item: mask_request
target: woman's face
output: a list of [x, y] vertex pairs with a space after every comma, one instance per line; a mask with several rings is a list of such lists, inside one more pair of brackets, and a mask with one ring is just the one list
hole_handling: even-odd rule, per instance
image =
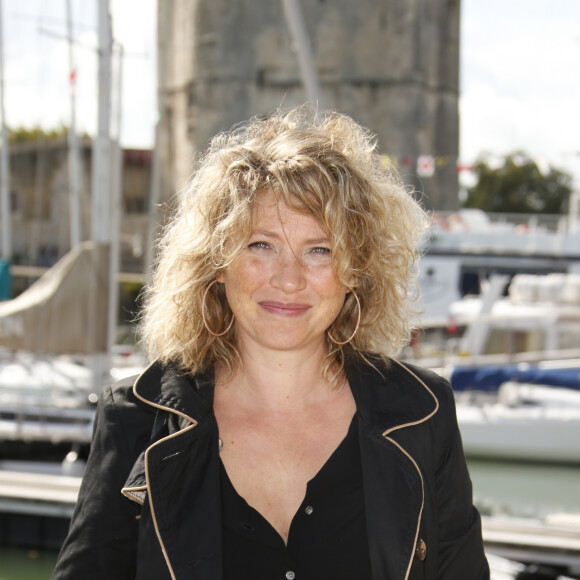
[[342, 308], [347, 290], [338, 280], [331, 265], [329, 233], [315, 218], [297, 212], [276, 198], [271, 189], [259, 193], [253, 219], [253, 232], [248, 244], [219, 276], [218, 281], [224, 283], [229, 304], [235, 316], [239, 349], [256, 346], [279, 351], [289, 351], [316, 347], [324, 350], [324, 334]]

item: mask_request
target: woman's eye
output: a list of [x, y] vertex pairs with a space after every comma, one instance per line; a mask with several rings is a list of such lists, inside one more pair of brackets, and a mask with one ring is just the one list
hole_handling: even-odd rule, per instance
[[320, 247], [316, 247], [311, 250], [314, 254], [326, 255], [330, 255], [331, 252], [330, 248]]
[[263, 241], [255, 241], [257, 242], [250, 243], [248, 247], [251, 248], [264, 249], [268, 249], [269, 247], [268, 243], [267, 243]]

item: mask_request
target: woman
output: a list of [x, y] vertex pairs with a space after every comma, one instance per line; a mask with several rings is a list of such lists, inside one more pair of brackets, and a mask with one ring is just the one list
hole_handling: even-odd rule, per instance
[[317, 116], [301, 109], [255, 121], [212, 142], [162, 239], [154, 280], [147, 293], [142, 335], [155, 362], [136, 380], [104, 390], [98, 409], [93, 443], [76, 511], [53, 578], [256, 579], [485, 579], [489, 574], [454, 411], [453, 396], [447, 382], [431, 373], [390, 359], [408, 339], [418, 240], [426, 222], [424, 213], [393, 174], [382, 166], [372, 136], [349, 118], [335, 113]]

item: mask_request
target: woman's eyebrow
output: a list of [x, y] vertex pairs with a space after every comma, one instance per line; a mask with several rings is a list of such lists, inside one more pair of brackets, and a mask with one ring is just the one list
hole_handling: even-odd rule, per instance
[[320, 237], [307, 239], [305, 243], [315, 245], [322, 244], [329, 244], [330, 242], [330, 238], [325, 236], [326, 237]]
[[[283, 235], [277, 232], [272, 231], [268, 230], [256, 230], [252, 233], [252, 237], [261, 237], [259, 236], [270, 237], [280, 239], [284, 237]], [[305, 244], [310, 244], [314, 245], [319, 244], [327, 244], [331, 242], [329, 236], [316, 236], [318, 237], [306, 238], [304, 241]]]

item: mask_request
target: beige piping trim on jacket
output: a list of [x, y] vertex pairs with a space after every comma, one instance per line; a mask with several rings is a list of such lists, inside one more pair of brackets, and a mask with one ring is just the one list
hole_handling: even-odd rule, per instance
[[418, 516], [413, 548], [405, 576], [405, 580], [408, 580], [413, 561], [414, 553], [414, 549], [417, 544], [424, 504], [424, 480], [420, 469], [413, 457], [398, 443], [388, 435], [394, 431], [403, 428], [416, 425], [426, 421], [436, 414], [439, 408], [439, 404], [437, 398], [428, 386], [414, 373], [404, 365], [393, 359], [393, 361], [415, 378], [429, 393], [433, 398], [435, 402], [435, 409], [428, 415], [417, 421], [399, 425], [386, 430], [382, 435], [384, 438], [396, 446], [413, 464], [419, 476], [421, 483], [421, 505]]
[[145, 466], [146, 484], [148, 495], [155, 531], [170, 573], [172, 580], [176, 580], [176, 578], [159, 530], [158, 524], [150, 490], [150, 485], [148, 463], [148, 457], [150, 450], [159, 444], [182, 434], [194, 428], [198, 423], [192, 423], [191, 425], [156, 442], [147, 449], [145, 453]]
[[[129, 487], [125, 487], [120, 490], [122, 494], [129, 499], [143, 506], [148, 489], [147, 485], [143, 486]], [[135, 381], [133, 388], [133, 392], [136, 397], [143, 402], [149, 405], [163, 410], [167, 410], [177, 414], [185, 418], [188, 422], [196, 424], [198, 423], [192, 418], [184, 414], [155, 404], [141, 397], [136, 391], [137, 384], [143, 375], [154, 363], [155, 361], [148, 365], [146, 369], [142, 371]]]
[[131, 500], [143, 506], [146, 495], [147, 490], [147, 486], [129, 487], [125, 487], [121, 489], [121, 493], [126, 497]]
[[190, 424], [183, 429], [167, 436], [157, 441], [147, 448], [145, 452], [145, 469], [146, 485], [133, 488], [123, 488], [121, 491], [125, 496], [143, 505], [146, 493], [148, 497], [155, 530], [160, 546], [171, 576], [172, 580], [177, 580], [160, 533], [156, 515], [151, 496], [148, 462], [149, 451], [159, 444], [178, 436], [196, 427], [198, 423], [195, 419], [185, 414], [170, 408], [156, 404], [144, 398], [137, 393], [136, 388], [138, 382], [140, 378], [147, 369], [146, 368], [136, 380], [133, 386], [134, 395], [143, 402], [155, 408], [171, 412], [185, 418]]

